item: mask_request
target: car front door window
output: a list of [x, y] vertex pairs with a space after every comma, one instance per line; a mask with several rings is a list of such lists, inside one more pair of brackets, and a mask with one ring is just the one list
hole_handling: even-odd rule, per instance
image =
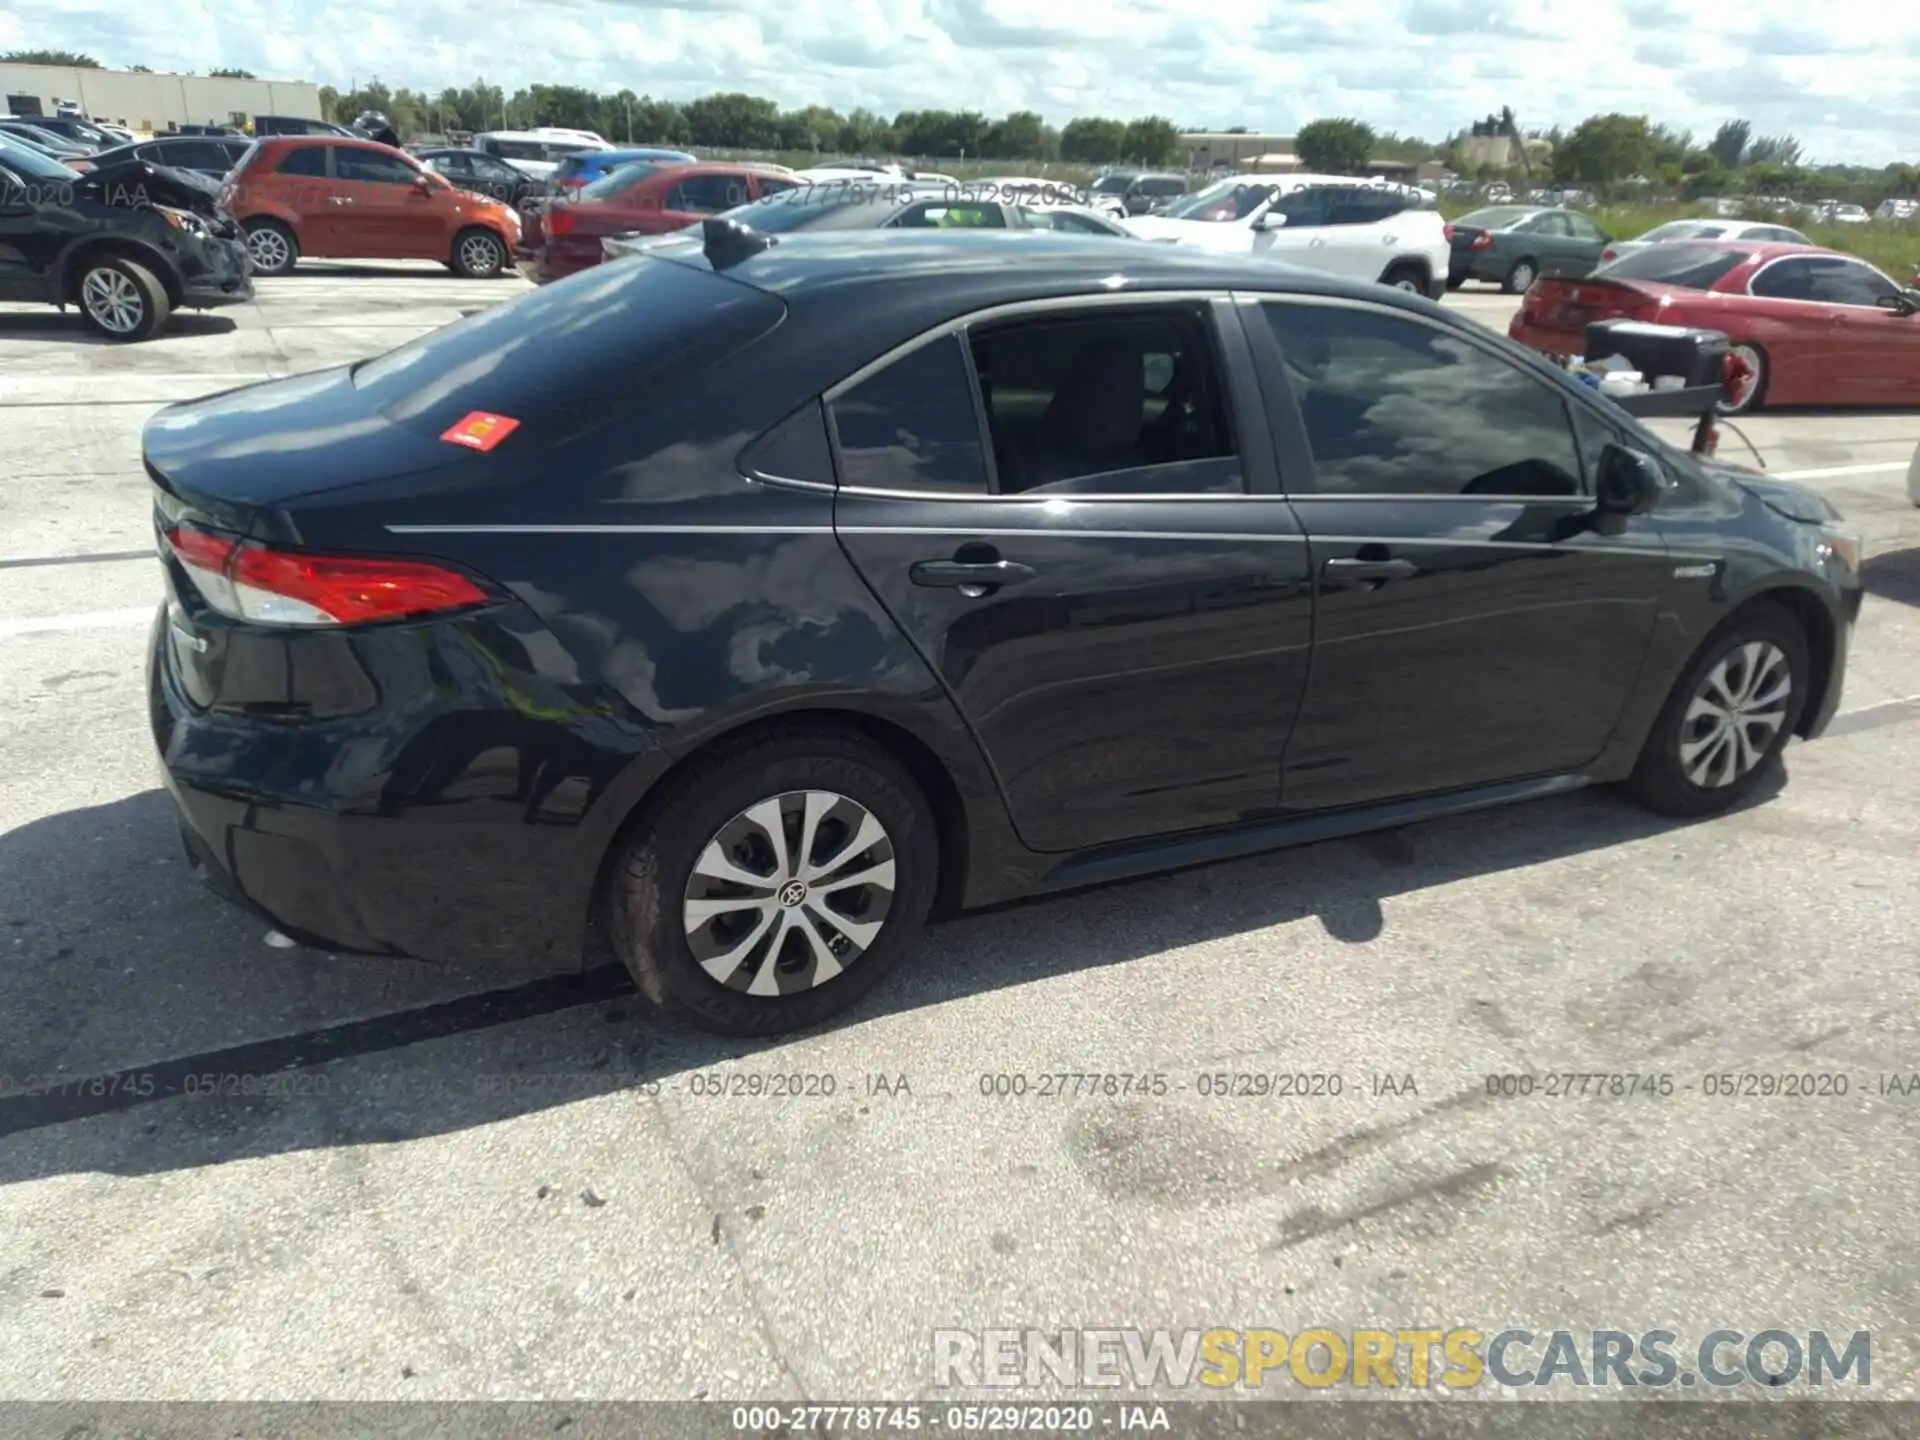
[[1748, 287], [1754, 297], [1781, 300], [1811, 301], [1815, 299], [1812, 263], [1807, 259], [1792, 258], [1773, 262], [1765, 266], [1754, 276]]
[[1825, 303], [1877, 309], [1881, 301], [1899, 294], [1901, 290], [1892, 281], [1867, 265], [1848, 260], [1822, 258], [1812, 262], [1811, 286], [1814, 299]]
[[747, 203], [749, 198], [744, 177], [725, 175], [699, 175], [686, 178], [673, 187], [665, 203], [665, 208], [670, 211], [694, 215], [717, 214]]

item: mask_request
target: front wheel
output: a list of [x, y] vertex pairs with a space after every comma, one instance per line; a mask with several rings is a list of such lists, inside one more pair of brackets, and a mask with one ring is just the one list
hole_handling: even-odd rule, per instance
[[1677, 682], [1648, 737], [1628, 787], [1637, 800], [1658, 813], [1689, 818], [1718, 814], [1737, 805], [1776, 767], [1805, 706], [1810, 680], [1809, 650], [1804, 630], [1793, 616], [1773, 602], [1763, 602], [1734, 617], [1708, 640]]
[[1765, 355], [1758, 347], [1747, 343], [1738, 343], [1730, 346], [1730, 354], [1737, 357], [1745, 366], [1746, 378], [1741, 381], [1731, 399], [1723, 400], [1717, 407], [1719, 413], [1729, 415], [1746, 414], [1758, 409], [1763, 400], [1767, 377], [1767, 364]]
[[939, 856], [933, 817], [913, 777], [884, 749], [855, 733], [805, 727], [712, 755], [676, 781], [624, 849], [610, 896], [613, 943], [644, 996], [666, 1011], [709, 1031], [731, 1036], [767, 1036], [811, 1027], [857, 1003], [915, 946], [931, 902]]
[[451, 258], [454, 271], [467, 278], [490, 279], [502, 274], [507, 262], [507, 252], [503, 241], [491, 230], [476, 227], [461, 232], [455, 239]]
[[299, 256], [299, 245], [292, 231], [278, 220], [260, 218], [246, 223], [246, 247], [254, 273], [265, 276], [279, 276], [289, 274], [295, 269]]
[[78, 278], [77, 299], [83, 316], [96, 331], [117, 343], [149, 339], [163, 329], [170, 312], [170, 302], [164, 286], [149, 269], [131, 260], [107, 257], [87, 263]]

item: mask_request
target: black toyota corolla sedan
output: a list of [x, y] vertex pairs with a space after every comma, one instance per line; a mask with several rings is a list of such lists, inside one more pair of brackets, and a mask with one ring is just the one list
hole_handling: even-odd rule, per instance
[[911, 951], [930, 909], [952, 910], [1615, 781], [1663, 814], [1706, 816], [1748, 795], [1792, 735], [1818, 736], [1836, 709], [1859, 592], [1859, 543], [1817, 493], [1679, 453], [1527, 351], [1421, 298], [1251, 259], [1032, 232], [756, 236], [722, 220], [699, 236], [583, 273], [359, 363], [173, 406], [151, 420], [143, 441], [169, 595], [152, 634], [151, 721], [191, 857], [207, 878], [309, 945], [444, 959], [536, 954], [573, 966], [598, 915], [648, 998], [704, 1027], [749, 1036], [811, 1025], [853, 1003]]

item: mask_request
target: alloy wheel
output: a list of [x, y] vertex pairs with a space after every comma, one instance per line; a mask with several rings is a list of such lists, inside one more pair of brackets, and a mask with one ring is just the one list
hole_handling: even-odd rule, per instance
[[87, 273], [82, 281], [81, 297], [88, 314], [102, 329], [114, 334], [130, 334], [138, 328], [145, 316], [145, 302], [131, 279], [116, 268], [101, 267]]
[[464, 240], [460, 247], [460, 259], [462, 268], [471, 274], [486, 274], [504, 265], [504, 254], [498, 242], [487, 236], [475, 235]]
[[1731, 353], [1739, 357], [1745, 367], [1745, 375], [1736, 393], [1720, 407], [1724, 413], [1737, 413], [1748, 409], [1755, 397], [1763, 373], [1764, 361], [1756, 348], [1746, 344], [1736, 344], [1730, 347]]
[[1536, 277], [1536, 273], [1533, 266], [1523, 261], [1516, 265], [1510, 275], [1510, 283], [1514, 293], [1523, 293], [1528, 290]]
[[791, 791], [754, 803], [725, 824], [698, 853], [683, 895], [682, 926], [694, 959], [711, 978], [733, 990], [757, 997], [777, 997], [815, 988], [832, 980], [869, 951], [884, 928], [895, 894], [895, 847], [883, 824], [864, 806], [834, 791]]
[[276, 271], [287, 262], [289, 253], [286, 239], [276, 230], [268, 226], [249, 231], [247, 238], [247, 248], [255, 267], [264, 272]]
[[1771, 642], [1755, 640], [1741, 644], [1722, 657], [1705, 675], [1689, 704], [1681, 727], [1679, 753], [1682, 769], [1690, 783], [1704, 789], [1724, 788], [1751, 773], [1768, 753], [1787, 716], [1793, 688], [1792, 667], [1785, 653]]

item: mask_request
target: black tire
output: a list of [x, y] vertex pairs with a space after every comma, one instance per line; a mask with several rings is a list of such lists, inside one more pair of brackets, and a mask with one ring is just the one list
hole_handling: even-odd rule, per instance
[[510, 259], [504, 240], [493, 230], [483, 226], [473, 226], [463, 230], [455, 236], [448, 261], [456, 274], [475, 279], [493, 279], [504, 273]]
[[1767, 355], [1761, 346], [1743, 340], [1731, 347], [1741, 354], [1754, 371], [1754, 378], [1738, 401], [1732, 403], [1722, 402], [1716, 407], [1718, 413], [1725, 415], [1740, 415], [1753, 413], [1763, 405], [1769, 377], [1769, 368]]
[[1428, 294], [1428, 282], [1425, 271], [1419, 265], [1408, 262], [1397, 262], [1389, 266], [1380, 282], [1390, 287], [1402, 289], [1424, 296]]
[[[282, 276], [292, 273], [298, 263], [300, 250], [297, 238], [289, 227], [274, 219], [261, 217], [250, 220], [245, 224], [252, 273], [265, 276]], [[270, 237], [257, 242], [256, 236]]]
[[[1803, 713], [1811, 682], [1810, 648], [1802, 624], [1780, 604], [1762, 599], [1738, 611], [1706, 639], [1679, 678], [1648, 735], [1627, 789], [1636, 800], [1656, 813], [1688, 819], [1714, 815], [1735, 807], [1782, 763], [1781, 756]], [[1724, 784], [1701, 785], [1688, 772], [1681, 747], [1713, 729], [1712, 719], [1687, 720], [1694, 700], [1723, 661], [1729, 661], [1737, 678], [1740, 652], [1754, 645], [1772, 647], [1784, 660], [1791, 686], [1780, 709], [1781, 718], [1753, 763]], [[1764, 682], [1755, 693], [1763, 697], [1767, 688]], [[1750, 725], [1745, 732], [1757, 740]]]
[[[769, 1037], [813, 1026], [850, 1008], [874, 988], [915, 945], [934, 895], [939, 850], [934, 817], [911, 773], [880, 745], [847, 730], [800, 723], [737, 744], [724, 744], [668, 782], [669, 788], [626, 840], [609, 891], [610, 929], [615, 949], [650, 1003], [707, 1031], [734, 1037]], [[762, 932], [753, 932], [752, 915], [776, 922], [782, 953], [789, 961], [815, 954], [802, 933], [789, 936], [785, 930], [789, 908], [801, 919], [822, 912], [813, 903], [783, 900], [787, 887], [768, 882], [763, 911], [742, 906], [697, 928], [701, 945], [711, 951], [732, 950], [744, 932], [763, 936], [749, 947], [729, 986], [700, 966], [683, 917], [697, 865], [711, 842], [740, 831], [747, 811], [778, 797], [823, 790], [850, 802], [878, 821], [891, 848], [893, 892], [881, 912], [881, 926], [865, 949], [829, 979], [817, 981], [818, 961], [804, 962], [805, 977], [789, 972], [787, 994], [759, 995], [745, 993], [747, 985], [778, 973]], [[821, 820], [814, 851], [851, 839], [847, 821]], [[795, 818], [783, 826], [788, 853], [798, 853], [797, 802], [784, 802]], [[859, 852], [867, 869], [844, 865], [833, 874], [871, 873], [871, 849]], [[773, 865], [751, 865], [734, 853], [741, 868], [778, 876]]]
[[163, 283], [145, 266], [132, 260], [109, 255], [82, 259], [75, 268], [73, 293], [82, 317], [97, 332], [113, 342], [126, 343], [150, 339], [166, 326], [172, 306]]
[[1539, 276], [1537, 262], [1531, 257], [1524, 257], [1515, 261], [1502, 281], [1502, 290], [1508, 294], [1523, 294]]
[[1451, 292], [1460, 290], [1464, 283], [1464, 278], [1455, 278], [1449, 277], [1446, 283], [1446, 289]]

